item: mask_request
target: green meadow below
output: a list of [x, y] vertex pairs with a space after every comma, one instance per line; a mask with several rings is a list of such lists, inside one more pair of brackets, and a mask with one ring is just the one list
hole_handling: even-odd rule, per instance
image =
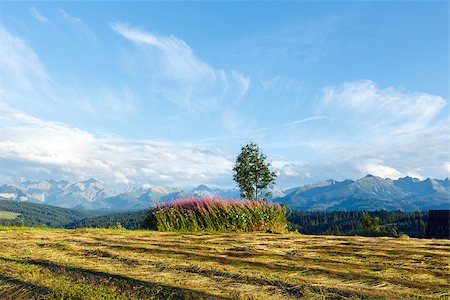
[[0, 227], [0, 299], [300, 299], [448, 299], [450, 295], [450, 240], [402, 238], [368, 237], [253, 233], [191, 233], [112, 229], [45, 229], [13, 227]]

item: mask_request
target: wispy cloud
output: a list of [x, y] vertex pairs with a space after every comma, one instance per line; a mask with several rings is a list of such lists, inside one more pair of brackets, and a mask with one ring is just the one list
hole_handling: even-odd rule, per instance
[[97, 37], [93, 31], [88, 27], [82, 19], [75, 17], [72, 16], [64, 10], [59, 8], [59, 12], [62, 17], [71, 25], [79, 39], [88, 45], [92, 47], [96, 47], [98, 45], [98, 41]]
[[182, 40], [174, 36], [157, 36], [136, 28], [131, 27], [123, 23], [112, 23], [111, 27], [113, 31], [134, 43], [149, 46], [160, 51], [164, 60], [162, 64], [167, 75], [175, 79], [194, 81], [214, 79], [216, 76], [216, 72], [209, 66], [195, 57], [191, 48]]
[[147, 85], [152, 92], [187, 109], [193, 110], [204, 108], [219, 108], [218, 104], [222, 101], [239, 100], [245, 97], [250, 84], [250, 78], [234, 70], [225, 70], [215, 69], [205, 62], [196, 57], [188, 44], [178, 37], [157, 35], [124, 23], [114, 22], [109, 25], [114, 32], [138, 46], [142, 52], [138, 58], [145, 69], [141, 70], [152, 80]]
[[275, 135], [279, 137], [278, 140], [282, 140], [280, 134], [293, 129], [299, 125], [321, 120], [325, 118], [324, 116], [313, 116], [288, 122], [277, 124], [267, 127], [263, 127], [249, 128], [243, 117], [240, 116], [238, 112], [231, 110], [224, 110], [222, 116], [222, 122], [224, 126], [230, 132], [226, 135], [217, 135], [213, 137], [201, 139], [201, 143], [227, 142], [231, 140], [244, 142], [250, 139], [263, 139], [267, 141], [265, 143], [276, 149], [278, 144], [278, 148], [285, 148], [299, 146], [297, 145], [290, 144], [283, 141], [272, 144], [266, 135]]
[[37, 21], [43, 24], [52, 24], [52, 22], [35, 8], [36, 7], [30, 7], [29, 9], [30, 13], [36, 21]]
[[261, 80], [261, 84], [264, 91], [268, 91], [273, 90], [278, 92], [282, 91], [284, 92], [288, 92], [296, 94], [299, 94], [303, 92], [304, 86], [304, 82], [300, 80], [294, 78], [290, 78], [283, 76], [278, 75], [268, 79], [265, 79]]
[[[300, 22], [295, 22], [287, 21], [284, 23], [280, 23], [278, 27], [270, 27], [269, 30], [261, 31], [260, 34], [240, 42], [245, 44], [246, 48], [251, 50], [251, 55], [245, 57], [248, 59], [253, 60], [255, 64], [259, 64], [264, 61], [260, 69], [275, 68], [282, 72], [289, 68], [301, 66], [310, 65], [318, 61], [328, 53], [333, 45], [333, 34], [343, 26], [344, 16], [333, 15], [333, 16], [306, 18]], [[236, 53], [236, 56], [241, 56], [243, 53]], [[286, 60], [280, 60], [281, 57]]]
[[0, 96], [7, 98], [11, 101], [18, 102], [22, 102], [26, 100], [28, 94], [33, 94], [38, 97], [47, 94], [49, 90], [50, 79], [44, 66], [39, 58], [31, 48], [21, 39], [11, 34], [2, 27], [0, 27], [0, 43], [3, 45], [0, 48], [0, 74], [2, 79], [0, 85], [3, 92]]
[[111, 87], [106, 85], [87, 88], [81, 84], [72, 82], [70, 84], [63, 82], [51, 75], [42, 62], [39, 57], [25, 41], [0, 27], [0, 63], [0, 91], [0, 100], [19, 108], [45, 112], [51, 112], [61, 115], [72, 114], [76, 111], [98, 116], [100, 112], [102, 117], [115, 119], [128, 117], [135, 113], [135, 108], [138, 102], [138, 97], [129, 88], [118, 86]]
[[319, 115], [317, 116], [313, 116], [288, 122], [283, 123], [268, 127], [263, 127], [255, 129], [245, 131], [244, 133], [248, 134], [249, 133], [253, 133], [267, 131], [275, 130], [293, 126], [297, 125], [314, 121], [316, 121], [326, 118], [323, 116]]
[[435, 122], [438, 114], [442, 111], [446, 104], [445, 99], [439, 96], [416, 92], [411, 93], [394, 87], [380, 88], [373, 82], [369, 80], [349, 82], [336, 87], [326, 87], [319, 111], [327, 113], [336, 118], [350, 118], [350, 120], [359, 126], [363, 125], [365, 129], [373, 128], [373, 130], [384, 131], [388, 128], [390, 134], [398, 134], [413, 133], [417, 130], [423, 129]]

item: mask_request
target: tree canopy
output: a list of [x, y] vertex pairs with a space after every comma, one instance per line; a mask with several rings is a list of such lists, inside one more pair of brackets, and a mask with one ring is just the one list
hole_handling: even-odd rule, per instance
[[266, 162], [266, 156], [261, 151], [259, 147], [256, 143], [252, 142], [242, 147], [241, 152], [238, 156], [233, 170], [233, 179], [235, 180], [241, 191], [241, 197], [254, 201], [257, 201], [268, 196], [270, 193], [267, 192], [266, 188], [273, 186], [275, 183], [276, 173], [270, 170], [270, 163]]

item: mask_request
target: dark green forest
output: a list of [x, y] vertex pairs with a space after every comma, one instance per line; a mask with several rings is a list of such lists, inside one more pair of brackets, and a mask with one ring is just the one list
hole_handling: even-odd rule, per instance
[[104, 214], [104, 212], [94, 211], [88, 211], [71, 209], [52, 206], [28, 202], [22, 202], [3, 200], [0, 203], [0, 211], [6, 211], [20, 213], [19, 217], [13, 220], [4, 220], [0, 219], [0, 225], [30, 226], [33, 227], [65, 227], [68, 223], [83, 219], [90, 218]]
[[[309, 212], [305, 211], [288, 211], [289, 229], [305, 234], [344, 235], [370, 235], [389, 236], [403, 234], [413, 237], [424, 237], [429, 212], [376, 211], [367, 212], [359, 211]], [[143, 210], [109, 213], [69, 209], [27, 202], [5, 201], [0, 201], [0, 211], [7, 211], [20, 213], [19, 218], [12, 220], [0, 220], [0, 225], [6, 225], [42, 227], [87, 228], [106, 228], [121, 227], [129, 229], [141, 229], [150, 210]], [[368, 214], [372, 218], [378, 218], [380, 228], [375, 232], [369, 232], [364, 226], [362, 220], [364, 213]]]
[[150, 210], [139, 210], [137, 211], [117, 212], [91, 218], [87, 218], [79, 220], [75, 220], [65, 225], [66, 228], [74, 229], [75, 228], [113, 228], [122, 227], [128, 229], [139, 229], [143, 227], [146, 217]]
[[[412, 237], [423, 237], [425, 233], [426, 225], [428, 218], [428, 212], [377, 211], [371, 211], [366, 213], [373, 218], [379, 217], [380, 228], [380, 232], [367, 232], [362, 223], [361, 220], [365, 212], [359, 211], [312, 212], [298, 211], [288, 211], [288, 216], [289, 226], [291, 230], [296, 230], [301, 233], [306, 234], [345, 235], [353, 235], [357, 234], [362, 235], [393, 235], [391, 230], [394, 229], [396, 234], [405, 234]], [[142, 227], [149, 210], [141, 210], [139, 211], [114, 213], [87, 219], [78, 220], [66, 225], [67, 228], [80, 228], [89, 227], [93, 228], [106, 227], [116, 227], [119, 225], [128, 229], [138, 229]], [[383, 229], [389, 228], [389, 230]]]
[[[405, 234], [411, 237], [424, 237], [426, 226], [428, 219], [428, 212], [414, 212], [392, 211], [345, 211], [321, 212], [288, 211], [288, 221], [290, 222], [291, 230], [296, 230], [304, 234], [346, 235], [389, 235], [387, 236]], [[361, 221], [364, 214], [368, 214], [372, 218], [378, 218], [380, 227], [379, 232], [368, 232]]]

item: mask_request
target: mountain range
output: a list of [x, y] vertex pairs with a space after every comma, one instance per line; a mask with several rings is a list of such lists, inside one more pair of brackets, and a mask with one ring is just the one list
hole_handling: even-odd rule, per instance
[[[328, 180], [285, 190], [275, 188], [271, 190], [272, 196], [272, 201], [286, 204], [289, 209], [315, 211], [354, 210], [401, 210], [408, 211], [450, 208], [450, 184], [448, 178], [442, 180], [429, 178], [424, 180], [408, 177], [393, 180], [388, 178], [384, 179], [376, 176], [368, 175], [363, 178], [356, 180], [346, 180], [342, 181]], [[185, 190], [177, 188], [164, 186], [146, 186], [115, 189], [107, 187], [101, 180], [91, 179], [73, 183], [66, 181], [26, 181], [16, 186], [6, 185], [0, 186], [0, 200], [26, 201], [62, 207], [89, 210], [136, 210], [166, 203], [178, 198], [199, 197], [219, 197], [227, 199], [239, 197], [239, 189], [219, 189], [201, 185], [195, 188]]]

